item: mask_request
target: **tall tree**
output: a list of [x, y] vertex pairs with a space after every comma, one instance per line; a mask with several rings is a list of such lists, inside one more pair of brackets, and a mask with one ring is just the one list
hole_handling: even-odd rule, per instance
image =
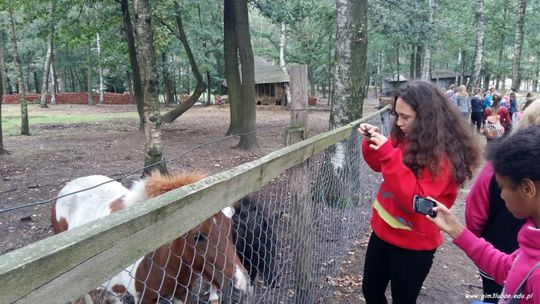
[[525, 21], [525, 15], [527, 3], [527, 0], [520, 0], [519, 5], [516, 26], [515, 35], [514, 54], [512, 70], [512, 89], [516, 91], [520, 89], [521, 79], [521, 58], [523, 43], [523, 29]]
[[476, 40], [475, 47], [474, 68], [470, 83], [469, 84], [469, 92], [476, 88], [480, 86], [480, 77], [482, 69], [482, 64], [484, 48], [484, 0], [476, 0], [475, 17], [475, 22]]
[[12, 3], [8, 1], [7, 5], [8, 9], [9, 27], [11, 33], [11, 37], [13, 52], [13, 56], [14, 64], [17, 70], [17, 75], [19, 87], [19, 101], [21, 105], [21, 135], [30, 135], [29, 127], [28, 108], [27, 102], [26, 98], [27, 92], [26, 80], [24, 76], [22, 64], [18, 49], [17, 38], [14, 19], [13, 14], [13, 10]]
[[145, 174], [149, 174], [152, 170], [157, 169], [163, 173], [167, 173], [167, 168], [163, 156], [163, 148], [161, 136], [161, 119], [159, 111], [159, 83], [156, 65], [156, 57], [153, 43], [152, 16], [151, 8], [148, 0], [135, 0], [136, 24], [136, 34], [137, 32], [139, 58], [145, 58], [141, 63], [142, 80], [143, 86], [145, 125]]
[[[196, 85], [194, 91], [186, 101], [181, 103], [176, 107], [164, 114], [162, 118], [164, 122], [168, 123], [172, 122], [182, 114], [194, 105], [206, 88], [207, 86], [203, 79], [188, 41], [184, 28], [181, 12], [181, 7], [179, 1], [173, 1], [175, 8], [175, 19], [178, 31], [174, 31], [171, 27], [168, 27], [179, 39], [182, 43], [190, 64], [193, 75], [196, 80]], [[161, 22], [165, 25], [167, 23]]]
[[49, 4], [48, 32], [47, 39], [47, 49], [42, 78], [42, 85], [40, 101], [40, 107], [47, 108], [47, 96], [49, 93], [49, 76], [51, 73], [51, 65], [53, 58], [53, 51], [54, 29], [54, 17], [55, 1], [50, 1]]
[[5, 37], [6, 37], [4, 29], [0, 29], [0, 69], [2, 73], [0, 75], [1, 75], [0, 80], [0, 86], [1, 86], [4, 93], [7, 93], [7, 81], [5, 73], [5, 60], [4, 62], [5, 54]]
[[224, 0], [224, 45], [225, 63], [227, 84], [229, 89], [229, 95], [231, 122], [227, 134], [240, 134], [240, 140], [237, 146], [242, 149], [249, 149], [257, 146], [256, 129], [255, 77], [254, 74], [254, 61], [249, 28], [249, 22], [247, 5], [247, 1], [239, 0]]
[[99, 84], [99, 104], [102, 105], [104, 104], [104, 91], [103, 72], [101, 60], [101, 41], [99, 33], [96, 33], [96, 44], [97, 54], [98, 64]]
[[[4, 149], [3, 138], [2, 119], [0, 119], [0, 151], [0, 155], [5, 154], [8, 152]], [[4, 93], [3, 88], [4, 87], [0, 86], [0, 118], [2, 117], [2, 107], [3, 93]], [[3, 76], [3, 72], [1, 68], [0, 71], [0, 80]], [[1, 43], [1, 39], [0, 41]]]
[[367, 42], [367, 32], [368, 28], [367, 19], [367, 0], [336, 0], [337, 18], [336, 57], [334, 84], [334, 90], [332, 100], [332, 110], [330, 118], [331, 127], [339, 127], [358, 119], [362, 116], [362, 110], [364, 99], [366, 96], [366, 74]]
[[132, 75], [133, 88], [133, 92], [139, 116], [139, 130], [144, 130], [145, 121], [144, 118], [144, 103], [142, 86], [141, 81], [140, 71], [135, 44], [134, 32], [129, 10], [128, 0], [120, 0], [121, 10], [123, 19], [124, 31], [128, 47], [128, 52]]
[[[287, 31], [287, 27], [285, 21], [281, 22], [280, 32], [279, 47], [279, 58], [280, 66], [283, 72], [283, 73], [288, 74], [288, 72], [286, 66], [286, 57]], [[290, 88], [288, 82], [284, 83], [285, 88], [286, 98], [287, 99], [285, 104], [291, 101], [291, 93]]]
[[[427, 44], [426, 44], [424, 48], [424, 52], [423, 57], [421, 78], [429, 81], [431, 78], [431, 57], [432, 59], [431, 45]], [[430, 26], [433, 24], [433, 18], [435, 13], [436, 7], [436, 5], [435, 0], [428, 0], [428, 7], [429, 5], [428, 14], [428, 22]]]

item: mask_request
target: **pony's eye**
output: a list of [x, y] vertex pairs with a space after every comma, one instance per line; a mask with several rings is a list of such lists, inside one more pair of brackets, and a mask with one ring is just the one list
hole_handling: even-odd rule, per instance
[[204, 234], [198, 233], [194, 236], [194, 240], [196, 243], [205, 241], [206, 239], [207, 238], [203, 235]]

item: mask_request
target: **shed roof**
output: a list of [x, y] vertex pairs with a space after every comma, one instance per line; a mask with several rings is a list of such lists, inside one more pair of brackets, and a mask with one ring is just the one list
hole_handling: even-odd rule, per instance
[[404, 82], [408, 80], [406, 77], [400, 74], [394, 74], [392, 75], [391, 75], [384, 77], [384, 80], [388, 82]]
[[[454, 71], [450, 70], [436, 70], [438, 71], [433, 71], [431, 76], [432, 80], [447, 78], [455, 78], [461, 76]], [[466, 74], [465, 77], [469, 77], [471, 76]]]
[[255, 81], [256, 84], [274, 83], [278, 83], [289, 82], [289, 76], [280, 69], [279, 67], [272, 64], [265, 59], [258, 56], [254, 56]]

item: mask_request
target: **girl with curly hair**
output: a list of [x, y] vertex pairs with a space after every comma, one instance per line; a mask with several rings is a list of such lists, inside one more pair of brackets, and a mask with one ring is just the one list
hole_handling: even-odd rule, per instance
[[450, 208], [457, 197], [459, 187], [472, 177], [480, 158], [480, 149], [474, 132], [463, 118], [460, 112], [448, 101], [448, 97], [433, 83], [415, 79], [401, 86], [394, 97], [393, 110], [395, 118], [389, 139], [381, 134], [378, 127], [364, 123], [357, 129], [364, 138], [362, 145], [362, 154], [367, 163], [374, 171], [381, 172], [383, 179], [373, 204], [371, 220], [372, 233], [369, 241], [365, 258], [363, 284], [362, 289], [367, 303], [387, 303], [385, 292], [390, 280], [393, 303], [415, 303], [423, 283], [431, 268], [435, 251], [443, 243], [443, 238], [439, 230], [422, 215], [413, 211], [413, 197], [416, 195], [435, 198]]

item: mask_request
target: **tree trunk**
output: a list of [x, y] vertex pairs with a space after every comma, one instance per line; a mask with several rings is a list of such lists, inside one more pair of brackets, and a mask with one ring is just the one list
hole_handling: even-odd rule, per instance
[[[230, 134], [240, 134], [240, 141], [236, 147], [247, 150], [257, 146], [256, 127], [256, 116], [254, 62], [249, 26], [247, 2], [242, 0], [225, 0], [224, 18], [229, 19], [236, 32], [233, 37], [227, 32], [231, 30], [231, 24], [228, 24], [225, 28], [224, 39], [229, 39], [233, 38], [233, 44], [227, 41], [224, 41], [226, 62], [233, 65], [225, 68], [228, 70], [232, 69], [237, 71], [240, 66], [239, 78], [232, 74], [231, 81], [237, 81], [237, 85], [228, 89], [239, 90], [235, 95], [235, 100], [230, 99], [231, 107], [231, 125], [229, 129]], [[237, 119], [237, 125], [240, 129], [232, 130], [233, 118]], [[229, 83], [229, 71], [227, 74], [227, 83]], [[236, 107], [231, 106], [233, 102], [236, 103]], [[234, 60], [230, 58], [227, 56], [234, 56]], [[233, 115], [233, 111], [237, 112]]]
[[365, 89], [366, 75], [365, 71], [366, 67], [367, 43], [367, 4], [366, 0], [336, 0], [336, 5], [338, 14], [337, 19], [336, 56], [333, 101], [330, 123], [333, 128], [339, 127], [347, 124], [361, 117], [363, 102], [366, 95]]
[[93, 98], [92, 83], [92, 71], [91, 50], [91, 44], [88, 45], [87, 54], [87, 79], [86, 77], [87, 83], [87, 104], [90, 105], [95, 105]]
[[6, 93], [8, 92], [7, 87], [7, 81], [6, 76], [4, 72], [6, 69], [4, 58], [5, 58], [5, 33], [3, 29], [0, 29], [0, 79], [2, 92]]
[[98, 63], [99, 83], [99, 104], [102, 105], [104, 104], [104, 93], [103, 74], [101, 62], [101, 48], [100, 37], [99, 33], [96, 33], [96, 43], [98, 59]]
[[[431, 46], [429, 43], [425, 43], [424, 46], [422, 62], [421, 75], [421, 79], [423, 79], [429, 81], [431, 80], [431, 59], [432, 57]], [[433, 20], [436, 8], [436, 4], [435, 0], [430, 0], [428, 1], [429, 9], [428, 18], [428, 22], [431, 26], [433, 24]]]
[[520, 0], [519, 3], [518, 13], [516, 25], [515, 38], [514, 53], [512, 73], [512, 89], [517, 92], [520, 89], [521, 77], [520, 65], [521, 61], [521, 57], [523, 42], [523, 32], [525, 15], [527, 0]]
[[10, 28], [13, 53], [14, 64], [17, 70], [17, 75], [19, 87], [19, 92], [20, 96], [19, 99], [21, 106], [21, 135], [30, 135], [29, 127], [28, 108], [26, 97], [27, 93], [26, 81], [24, 76], [22, 64], [18, 51], [17, 39], [14, 21], [13, 16], [13, 12], [12, 8], [10, 4], [8, 4], [9, 30]]
[[135, 44], [135, 40], [133, 28], [129, 11], [128, 0], [121, 0], [121, 9], [123, 17], [124, 31], [126, 38], [127, 43], [131, 69], [132, 73], [133, 89], [134, 96], [137, 107], [139, 118], [139, 130], [144, 130], [145, 121], [144, 120], [144, 103], [142, 86], [141, 81], [140, 71]]
[[172, 89], [172, 83], [168, 68], [167, 56], [165, 52], [162, 53], [163, 73], [163, 85], [164, 89], [165, 103], [167, 106], [171, 106], [174, 102], [174, 97]]
[[136, 24], [136, 28], [139, 50], [139, 58], [145, 58], [141, 65], [144, 101], [145, 129], [145, 170], [143, 175], [147, 175], [155, 169], [157, 169], [162, 173], [166, 174], [167, 170], [163, 155], [163, 149], [161, 135], [161, 119], [159, 111], [159, 82], [156, 67], [156, 59], [153, 41], [153, 34], [151, 22], [152, 15], [150, 6], [148, 0], [135, 0]]
[[233, 0], [224, 0], [224, 57], [225, 75], [227, 83], [230, 108], [230, 124], [226, 135], [241, 133], [241, 129], [239, 115], [240, 117], [240, 101], [241, 97], [240, 92], [240, 78], [239, 65], [237, 51], [237, 36], [235, 20], [234, 5]]
[[186, 102], [181, 103], [176, 107], [163, 115], [162, 118], [163, 122], [168, 123], [172, 122], [186, 111], [193, 106], [194, 103], [198, 101], [199, 98], [204, 91], [208, 85], [204, 81], [201, 73], [199, 70], [185, 32], [182, 19], [180, 5], [178, 1], [174, 1], [175, 9], [175, 18], [178, 30], [179, 31], [175, 33], [183, 45], [191, 67], [193, 75], [196, 80], [196, 86], [193, 92]]
[[49, 21], [50, 22], [49, 26], [49, 30], [47, 40], [47, 50], [43, 73], [42, 78], [42, 84], [40, 102], [40, 107], [47, 108], [47, 96], [49, 93], [49, 77], [53, 53], [54, 26], [53, 20], [54, 8], [54, 1], [49, 1], [49, 12], [50, 16]]
[[[283, 72], [288, 75], [286, 64], [285, 56], [286, 50], [286, 41], [287, 39], [286, 26], [285, 22], [282, 22], [281, 25], [280, 29], [279, 50], [280, 66]], [[286, 95], [286, 99], [282, 105], [285, 106], [291, 101], [291, 94], [290, 90], [289, 83], [284, 83], [284, 87]]]
[[469, 91], [472, 91], [476, 88], [480, 87], [480, 77], [482, 69], [483, 54], [484, 46], [484, 0], [476, 0], [475, 21], [476, 41], [474, 63], [474, 68], [471, 80], [469, 84]]
[[56, 89], [58, 88], [57, 81], [55, 75], [56, 75], [54, 65], [55, 67], [54, 58], [54, 51], [51, 58], [50, 70], [50, 74], [49, 77], [50, 81], [50, 85], [52, 89], [50, 92], [51, 97], [50, 100], [51, 105], [56, 105], [56, 95], [58, 90]]
[[[4, 149], [3, 138], [2, 119], [0, 119], [0, 151], [0, 155], [5, 154], [8, 152]], [[2, 117], [2, 102], [1, 102], [3, 99], [4, 87], [2, 86], [0, 86], [0, 118]], [[0, 67], [0, 79], [3, 79], [3, 67], [4, 66]], [[3, 37], [0, 36], [0, 43], [4, 44], [3, 43]], [[1, 36], [1, 32], [0, 30], [0, 34]]]

